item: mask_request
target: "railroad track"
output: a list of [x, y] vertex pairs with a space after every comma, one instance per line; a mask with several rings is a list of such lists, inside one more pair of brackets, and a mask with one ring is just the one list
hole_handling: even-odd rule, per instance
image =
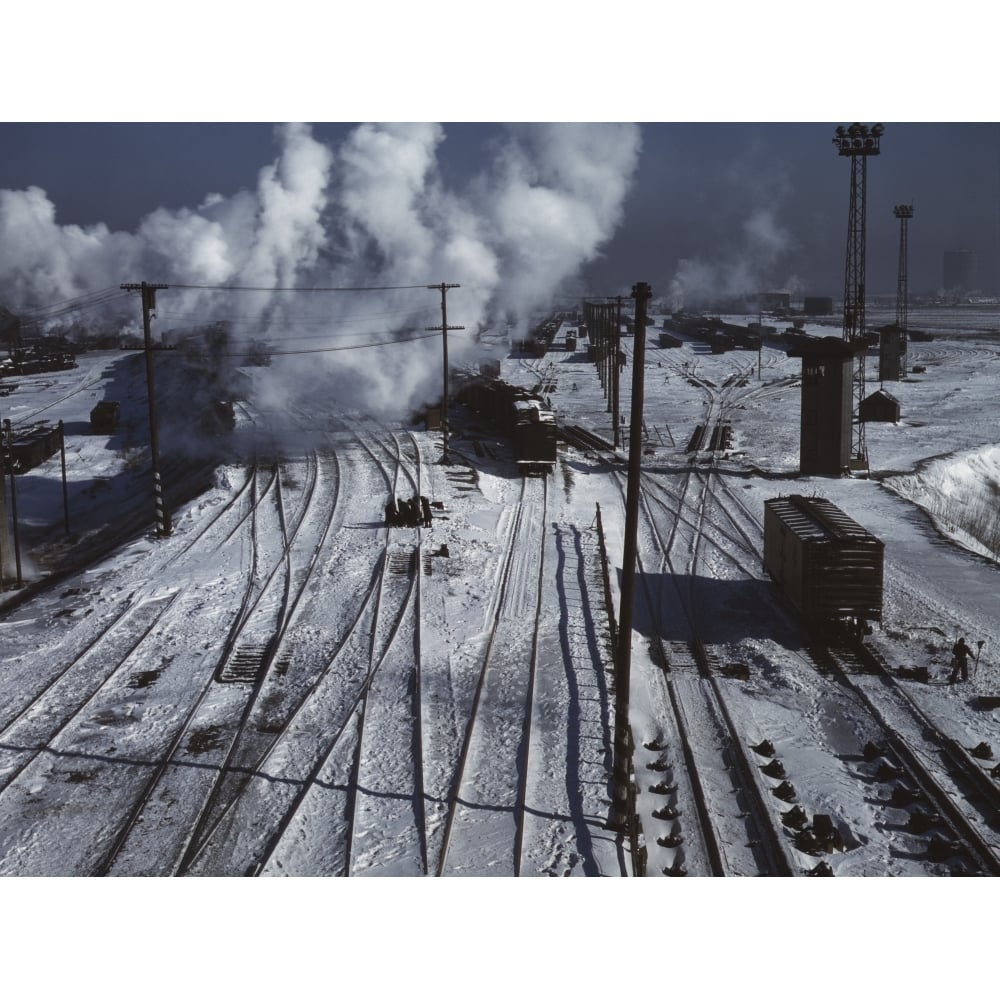
[[923, 842], [928, 861], [956, 874], [1000, 876], [1000, 787], [987, 762], [993, 758], [989, 747], [968, 747], [944, 733], [918, 705], [881, 658], [863, 645], [819, 641], [808, 647], [809, 655], [861, 702], [879, 730], [866, 747], [869, 776], [885, 786], [885, 807], [898, 810], [909, 834]]
[[[304, 590], [308, 572], [293, 589], [289, 562], [291, 549], [314, 505], [318, 465], [313, 459], [296, 516], [286, 518], [281, 497], [281, 481], [286, 472], [276, 466], [264, 494], [256, 498], [254, 527], [263, 507], [282, 527], [281, 554], [259, 561], [256, 536], [249, 528], [252, 572], [239, 610], [212, 668], [201, 673], [201, 683], [186, 695], [180, 723], [166, 748], [153, 755], [154, 766], [133, 800], [114, 840], [97, 865], [95, 874], [130, 874], [134, 873], [183, 874], [197, 855], [217, 815], [228, 808], [271, 739], [263, 719], [275, 709], [275, 690], [283, 687], [284, 667], [280, 654], [282, 639]], [[248, 644], [248, 628], [265, 637], [264, 652], [244, 679], [228, 666]], [[315, 558], [316, 533], [329, 529], [329, 511], [324, 508], [305, 546], [310, 559]], [[273, 601], [267, 596], [273, 588], [279, 592]]]
[[[417, 640], [414, 592], [420, 584], [414, 558], [405, 573], [394, 573], [388, 528], [383, 553], [370, 579], [360, 611], [294, 714], [275, 732], [270, 748], [249, 777], [245, 790], [207, 834], [203, 848], [188, 870], [190, 874], [266, 874], [304, 871], [311, 874], [350, 875], [356, 864], [356, 842], [365, 838], [358, 833], [359, 795], [375, 795], [367, 786], [365, 759], [386, 749], [377, 747], [363, 754], [371, 689], [388, 682], [392, 693], [380, 700], [390, 707], [410, 734], [392, 742], [410, 749], [413, 741], [412, 703], [405, 688], [411, 685], [392, 676], [395, 664], [404, 672], [413, 670], [413, 645]], [[384, 459], [376, 458], [383, 445], [354, 430], [352, 435], [378, 467], [386, 487], [396, 485], [397, 464], [387, 473]], [[412, 759], [401, 770], [411, 769], [409, 816], [419, 815], [422, 798], [420, 770], [414, 780]], [[411, 824], [411, 837], [423, 837], [421, 821]], [[406, 850], [404, 856], [420, 858], [421, 850]], [[395, 649], [411, 650], [393, 661]], [[396, 801], [395, 792], [382, 795]]]
[[[544, 530], [548, 497], [548, 479], [523, 478], [520, 499], [512, 512], [505, 555], [499, 573], [486, 641], [472, 702], [468, 712], [462, 745], [452, 782], [435, 871], [440, 876], [482, 870], [484, 852], [495, 875], [521, 875], [534, 691], [537, 663], [539, 605], [544, 564]], [[524, 619], [531, 616], [534, 622], [528, 644], [524, 645]]]

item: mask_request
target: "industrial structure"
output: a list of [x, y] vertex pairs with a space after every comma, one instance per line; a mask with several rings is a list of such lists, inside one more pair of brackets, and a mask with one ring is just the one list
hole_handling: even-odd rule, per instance
[[908, 286], [907, 265], [908, 221], [913, 215], [913, 206], [902, 204], [894, 207], [894, 215], [900, 222], [900, 234], [895, 323], [882, 328], [880, 342], [879, 365], [879, 377], [881, 381], [897, 381], [907, 373], [908, 327]]
[[852, 466], [852, 399], [853, 373], [857, 354], [867, 349], [867, 342], [860, 340], [852, 342], [831, 336], [822, 338], [808, 337], [797, 338], [795, 346], [788, 350], [788, 357], [802, 357], [802, 376], [800, 430], [800, 475], [838, 476], [848, 474]]
[[803, 311], [806, 315], [813, 316], [820, 316], [833, 315], [834, 307], [833, 298], [824, 296], [805, 296], [803, 304]]
[[[833, 141], [840, 155], [851, 159], [851, 174], [845, 273], [843, 331], [843, 341], [865, 345], [866, 341], [866, 316], [865, 293], [866, 271], [866, 187], [868, 158], [880, 153], [880, 140], [885, 128], [880, 124], [869, 127], [856, 122], [849, 127], [838, 126]], [[863, 423], [860, 419], [860, 404], [865, 396], [865, 350], [858, 350], [855, 354], [850, 470], [867, 470], [868, 462]]]

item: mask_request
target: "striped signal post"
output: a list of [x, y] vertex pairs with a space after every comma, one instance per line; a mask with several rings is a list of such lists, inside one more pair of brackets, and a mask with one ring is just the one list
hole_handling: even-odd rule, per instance
[[158, 438], [150, 321], [150, 314], [155, 308], [155, 294], [157, 289], [167, 289], [167, 285], [143, 282], [121, 284], [121, 289], [131, 291], [140, 290], [142, 299], [143, 321], [150, 434], [157, 537], [168, 537], [172, 531], [170, 516], [164, 504], [160, 471]]

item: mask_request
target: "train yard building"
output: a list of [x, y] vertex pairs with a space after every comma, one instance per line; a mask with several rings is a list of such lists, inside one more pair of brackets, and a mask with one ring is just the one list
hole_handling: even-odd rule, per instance
[[884, 389], [880, 389], [864, 399], [860, 405], [860, 417], [863, 422], [898, 422], [900, 418], [900, 404], [898, 399]]
[[796, 347], [788, 352], [788, 357], [802, 357], [800, 460], [800, 475], [838, 476], [849, 472], [851, 463], [853, 382], [854, 355], [868, 346], [864, 343], [851, 343], [835, 337], [800, 339]]

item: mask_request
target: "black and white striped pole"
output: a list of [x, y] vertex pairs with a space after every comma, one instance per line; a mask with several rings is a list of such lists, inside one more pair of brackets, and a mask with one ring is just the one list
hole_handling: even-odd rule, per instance
[[124, 284], [120, 286], [123, 290], [140, 290], [142, 298], [143, 322], [151, 450], [151, 458], [154, 483], [154, 495], [156, 519], [156, 532], [159, 537], [170, 536], [172, 529], [170, 518], [164, 503], [159, 458], [158, 434], [156, 412], [150, 314], [155, 308], [155, 293], [157, 289], [166, 289], [167, 285], [143, 282]]

